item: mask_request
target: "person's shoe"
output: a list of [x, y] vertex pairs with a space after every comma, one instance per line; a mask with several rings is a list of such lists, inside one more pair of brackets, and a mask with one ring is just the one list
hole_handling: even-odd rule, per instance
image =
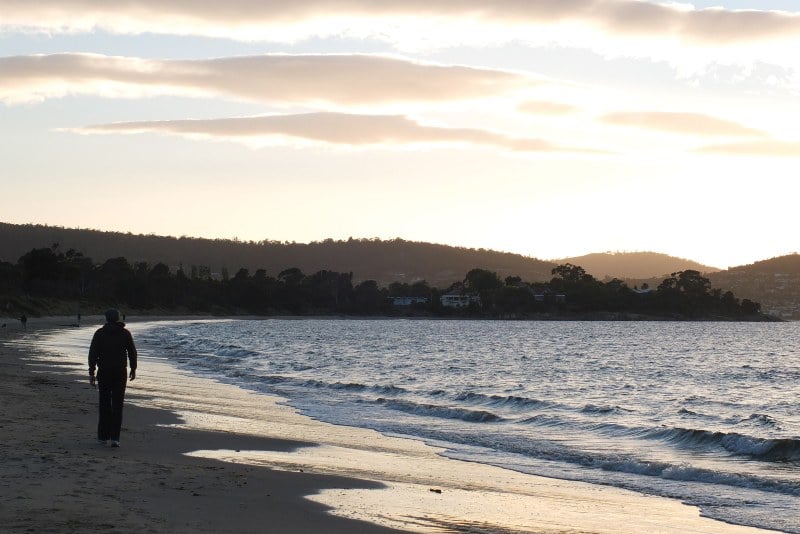
[[117, 440], [110, 440], [110, 447], [120, 447], [120, 442]]
[[103, 445], [107, 445], [108, 441], [108, 440], [99, 439], [99, 437], [97, 440], [98, 444]]

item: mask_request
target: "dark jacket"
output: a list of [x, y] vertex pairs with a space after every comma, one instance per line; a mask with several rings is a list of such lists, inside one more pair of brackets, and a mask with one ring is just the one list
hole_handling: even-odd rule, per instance
[[128, 361], [132, 370], [137, 369], [137, 353], [131, 333], [126, 329], [124, 323], [107, 323], [96, 331], [91, 342], [89, 353], [89, 370], [93, 373], [97, 365], [102, 370], [112, 371], [126, 369]]

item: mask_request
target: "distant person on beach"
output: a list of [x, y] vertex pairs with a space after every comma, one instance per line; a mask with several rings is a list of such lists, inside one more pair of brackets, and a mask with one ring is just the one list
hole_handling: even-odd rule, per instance
[[[98, 441], [103, 444], [109, 443], [113, 447], [119, 447], [119, 443], [125, 390], [128, 378], [135, 380], [137, 364], [137, 353], [132, 336], [120, 319], [119, 310], [109, 309], [105, 314], [107, 323], [95, 332], [89, 349], [89, 366], [90, 384], [95, 387], [95, 368], [97, 368], [97, 382], [99, 382], [99, 418], [97, 436]], [[130, 373], [126, 370], [130, 361]]]
[[22, 326], [23, 330], [26, 330], [27, 321], [27, 317], [24, 313], [23, 315], [21, 315], [20, 319]]

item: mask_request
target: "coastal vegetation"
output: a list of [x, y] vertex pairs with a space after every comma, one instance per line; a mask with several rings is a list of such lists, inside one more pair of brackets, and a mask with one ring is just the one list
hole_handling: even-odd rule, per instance
[[[672, 273], [656, 287], [630, 287], [622, 280], [598, 281], [581, 267], [567, 263], [552, 268], [548, 282], [530, 282], [517, 275], [502, 277], [495, 271], [479, 268], [470, 269], [462, 280], [446, 287], [436, 287], [423, 280], [409, 282], [397, 281], [384, 285], [374, 280], [355, 282], [353, 273], [324, 270], [306, 274], [298, 267], [286, 268], [274, 275], [262, 268], [251, 271], [244, 267], [214, 275], [208, 266], [193, 264], [172, 269], [165, 263], [132, 262], [124, 257], [111, 258], [99, 263], [73, 249], [64, 251], [56, 243], [50, 247], [32, 249], [21, 256], [16, 263], [0, 262], [0, 297], [4, 297], [4, 315], [12, 317], [22, 313], [34, 315], [50, 312], [53, 306], [90, 314], [111, 305], [136, 313], [183, 313], [200, 314], [418, 316], [523, 319], [574, 319], [708, 319], [753, 320], [762, 318], [759, 304], [712, 287], [710, 281], [698, 271], [688, 270]], [[459, 306], [450, 306], [444, 295], [454, 296]]]
[[[180, 265], [208, 265], [213, 275], [220, 275], [224, 267], [230, 270], [244, 267], [252, 272], [262, 268], [271, 273], [277, 273], [289, 266], [297, 267], [306, 273], [328, 270], [347, 272], [354, 270], [355, 281], [374, 280], [383, 287], [397, 281], [410, 283], [422, 279], [434, 286], [445, 287], [462, 279], [465, 273], [476, 266], [496, 272], [500, 277], [517, 276], [532, 282], [550, 281], [552, 268], [567, 263], [581, 266], [590, 274], [600, 280], [619, 278], [631, 285], [641, 285], [639, 279], [646, 280], [689, 269], [708, 274], [718, 269], [689, 260], [651, 252], [589, 254], [581, 257], [547, 261], [528, 256], [491, 250], [412, 241], [402, 239], [352, 238], [340, 240], [327, 239], [305, 243], [270, 240], [248, 241], [236, 239], [211, 239], [137, 234], [32, 224], [22, 225], [0, 223], [0, 261], [14, 262], [31, 249], [57, 243], [65, 250], [73, 249], [93, 258], [98, 264], [115, 257], [125, 257], [131, 262], [164, 263], [174, 271]], [[650, 285], [657, 287], [660, 279]]]

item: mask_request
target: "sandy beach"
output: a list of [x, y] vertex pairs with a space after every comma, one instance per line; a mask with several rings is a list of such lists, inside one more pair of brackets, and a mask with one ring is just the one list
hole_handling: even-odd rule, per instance
[[[79, 329], [66, 327], [68, 319], [31, 319], [25, 333], [12, 320], [0, 335], [0, 490], [0, 523], [10, 532], [398, 532], [609, 532], [740, 533], [760, 531], [700, 517], [698, 509], [675, 501], [613, 488], [532, 476], [489, 466], [443, 458], [438, 449], [413, 440], [385, 436], [370, 430], [331, 425], [305, 417], [276, 398], [180, 371], [157, 355], [141, 356], [137, 379], [129, 384], [120, 449], [105, 448], [95, 442], [96, 396], [86, 377], [85, 350], [78, 341], [90, 337], [100, 318], [91, 317]], [[58, 348], [58, 338], [69, 338], [73, 344]], [[129, 326], [134, 334], [141, 324], [134, 320]]]

